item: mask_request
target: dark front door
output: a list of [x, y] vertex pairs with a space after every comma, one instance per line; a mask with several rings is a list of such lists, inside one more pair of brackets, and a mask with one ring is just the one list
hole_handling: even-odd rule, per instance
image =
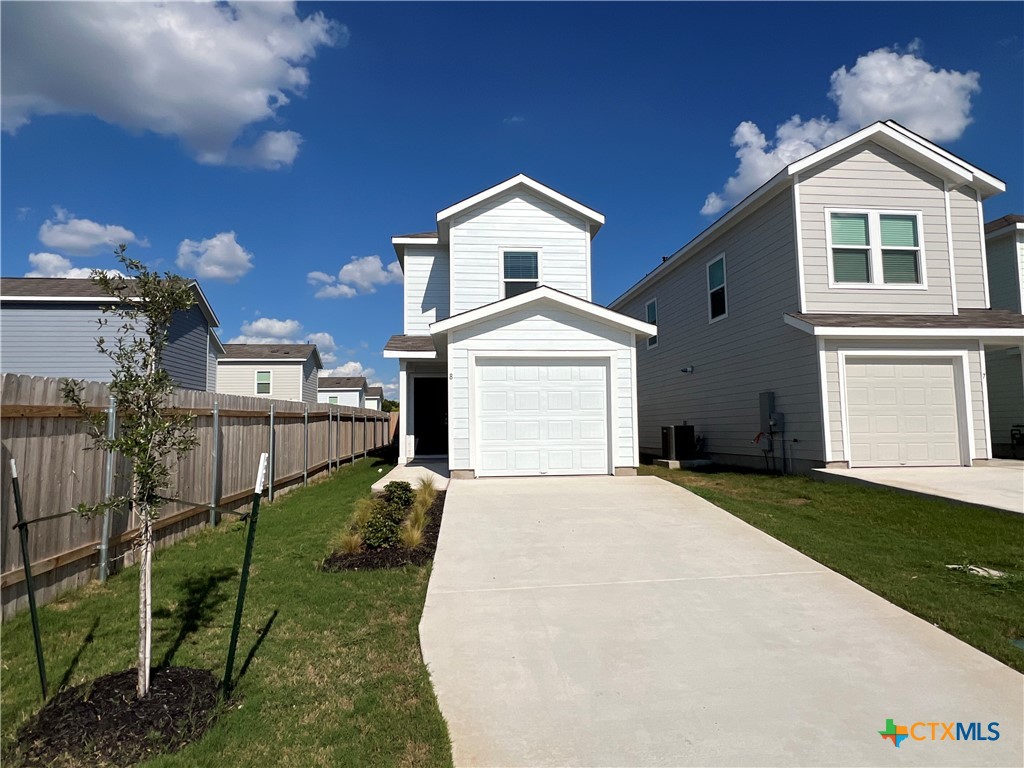
[[447, 379], [442, 377], [415, 377], [413, 381], [413, 432], [416, 440], [414, 456], [437, 455], [448, 455], [447, 400]]

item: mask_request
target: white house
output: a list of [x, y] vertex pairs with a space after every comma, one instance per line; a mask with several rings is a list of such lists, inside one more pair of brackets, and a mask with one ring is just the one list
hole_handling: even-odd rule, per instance
[[985, 363], [987, 346], [1018, 346], [1024, 334], [1021, 311], [992, 309], [983, 226], [983, 200], [1005, 190], [1004, 182], [893, 122], [879, 122], [789, 165], [610, 304], [613, 309], [658, 323], [659, 335], [638, 345], [640, 450], [661, 455], [660, 427], [687, 424], [703, 437], [704, 452], [720, 462], [763, 467], [766, 460], [799, 472], [822, 466], [969, 465], [993, 457]]
[[318, 372], [323, 366], [316, 344], [226, 344], [224, 354], [218, 361], [217, 389], [219, 393], [298, 401], [312, 404], [317, 402], [317, 390]]
[[391, 239], [404, 272], [404, 333], [388, 340], [383, 355], [400, 361], [399, 461], [446, 458], [453, 477], [584, 474], [634, 474], [638, 465], [635, 359], [636, 343], [656, 334], [655, 326], [604, 308], [591, 302], [591, 242], [605, 220], [599, 213], [522, 174], [439, 211], [436, 231]]
[[337, 377], [323, 376], [318, 379], [317, 402], [342, 405], [362, 408], [366, 407], [367, 386], [365, 377]]
[[[1022, 344], [1007, 346], [988, 343], [985, 348], [986, 369], [989, 395], [990, 422], [994, 457], [1024, 457], [1024, 360]], [[1024, 215], [1010, 214], [985, 224], [987, 263], [992, 307], [1020, 313], [1024, 307]]]
[[372, 386], [366, 388], [365, 402], [364, 407], [368, 409], [378, 410], [382, 410], [384, 395], [382, 386]]

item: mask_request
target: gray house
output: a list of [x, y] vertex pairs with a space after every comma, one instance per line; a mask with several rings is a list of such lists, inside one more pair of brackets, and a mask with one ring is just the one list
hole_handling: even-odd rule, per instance
[[[96, 349], [96, 340], [99, 336], [112, 337], [117, 324], [113, 320], [101, 332], [97, 321], [105, 316], [102, 308], [116, 302], [89, 279], [39, 278], [0, 278], [0, 363], [4, 372], [54, 377], [70, 377], [93, 381], [109, 381], [111, 361]], [[168, 344], [163, 357], [163, 365], [179, 388], [205, 391], [216, 391], [217, 358], [225, 351], [215, 332], [219, 322], [198, 283], [194, 281], [190, 284], [197, 300], [190, 310], [178, 313], [169, 330]]]
[[[1024, 358], [1019, 338], [1013, 346], [986, 344], [985, 352], [989, 394], [990, 420], [994, 457], [1008, 457], [1024, 457], [1024, 445], [1021, 441], [1024, 430]], [[1011, 214], [985, 224], [988, 272], [992, 307], [1021, 312], [1024, 305], [1024, 215]]]
[[638, 401], [641, 452], [661, 455], [661, 427], [688, 424], [703, 438], [704, 451], [719, 462], [764, 467], [766, 462], [798, 472], [821, 466], [967, 465], [993, 457], [984, 353], [986, 345], [1020, 344], [1024, 317], [1018, 311], [991, 309], [983, 227], [982, 201], [1005, 190], [1004, 182], [895, 123], [879, 121], [786, 167], [613, 302], [611, 308], [658, 325], [658, 335], [637, 345]]

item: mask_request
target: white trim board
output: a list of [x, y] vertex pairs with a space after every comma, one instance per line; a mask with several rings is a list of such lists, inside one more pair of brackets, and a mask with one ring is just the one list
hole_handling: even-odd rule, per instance
[[1024, 329], [1014, 328], [898, 328], [842, 326], [816, 326], [783, 312], [783, 318], [785, 323], [799, 330], [817, 337], [850, 338], [900, 338], [904, 339], [923, 338], [1024, 338]]

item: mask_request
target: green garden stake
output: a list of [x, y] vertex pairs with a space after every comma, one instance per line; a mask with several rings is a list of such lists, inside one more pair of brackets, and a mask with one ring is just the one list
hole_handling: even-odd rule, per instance
[[252, 510], [249, 517], [248, 533], [238, 594], [228, 653], [223, 686], [223, 695], [226, 700], [230, 694], [234, 660], [242, 616], [257, 522], [262, 491], [266, 476], [269, 455], [265, 452], [261, 454], [254, 492]]
[[23, 515], [23, 506], [15, 459], [11, 458], [10, 463], [17, 522], [14, 527], [19, 528], [19, 533], [33, 633], [34, 637], [35, 649], [43, 699], [45, 701], [48, 695], [45, 665], [41, 641], [41, 636], [34, 590], [34, 584], [31, 571], [27, 527]]

